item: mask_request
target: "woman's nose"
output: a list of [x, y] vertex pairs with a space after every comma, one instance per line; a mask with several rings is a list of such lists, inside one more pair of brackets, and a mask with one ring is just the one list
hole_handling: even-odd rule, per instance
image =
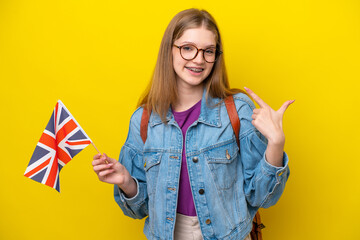
[[205, 60], [203, 55], [203, 51], [205, 51], [201, 49], [201, 51], [200, 49], [197, 55], [193, 60], [193, 62], [198, 63], [203, 63]]

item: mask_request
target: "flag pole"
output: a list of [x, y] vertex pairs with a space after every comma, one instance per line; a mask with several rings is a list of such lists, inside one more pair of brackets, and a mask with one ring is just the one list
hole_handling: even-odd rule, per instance
[[101, 154], [100, 152], [92, 141], [91, 142], [91, 143], [98, 153]]
[[[91, 143], [98, 153], [102, 155], [93, 142], [91, 140]], [[109, 163], [106, 159], [105, 162], [107, 165]]]

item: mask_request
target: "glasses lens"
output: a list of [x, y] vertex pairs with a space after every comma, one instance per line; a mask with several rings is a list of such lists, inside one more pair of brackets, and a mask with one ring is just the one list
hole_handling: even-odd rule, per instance
[[204, 57], [206, 61], [210, 63], [215, 62], [216, 58], [216, 48], [208, 48], [204, 50]]
[[184, 59], [188, 60], [192, 60], [195, 56], [197, 52], [197, 48], [195, 46], [189, 45], [185, 45], [181, 47], [181, 54]]

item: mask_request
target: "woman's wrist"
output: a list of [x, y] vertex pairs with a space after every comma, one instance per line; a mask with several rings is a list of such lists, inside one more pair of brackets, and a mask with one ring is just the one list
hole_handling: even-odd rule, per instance
[[284, 141], [280, 142], [273, 142], [269, 141], [267, 146], [266, 153], [266, 158], [267, 162], [274, 166], [278, 167], [282, 167], [283, 165], [283, 161], [284, 143], [285, 143]]
[[134, 179], [130, 176], [129, 181], [128, 181], [123, 184], [117, 184], [117, 185], [124, 193], [127, 198], [131, 198], [135, 196], [137, 192], [137, 185]]
[[268, 138], [268, 144], [270, 144], [274, 146], [282, 147], [283, 149], [285, 142], [285, 136], [283, 132], [282, 131]]

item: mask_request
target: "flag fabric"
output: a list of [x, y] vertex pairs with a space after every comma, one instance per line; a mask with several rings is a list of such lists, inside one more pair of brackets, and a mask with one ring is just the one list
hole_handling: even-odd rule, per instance
[[59, 99], [49, 121], [37, 145], [26, 170], [24, 176], [51, 187], [60, 192], [59, 177], [60, 170], [78, 153], [91, 143], [91, 139], [86, 134], [71, 114]]

